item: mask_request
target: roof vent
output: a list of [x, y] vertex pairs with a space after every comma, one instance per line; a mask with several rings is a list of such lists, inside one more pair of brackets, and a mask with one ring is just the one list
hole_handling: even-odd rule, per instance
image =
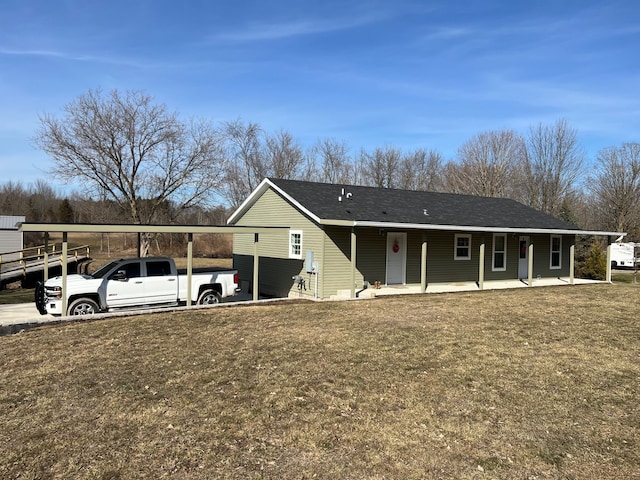
[[425, 208], [423, 209], [423, 213], [425, 216], [429, 216], [429, 213], [427, 209]]
[[350, 192], [346, 192], [345, 194], [345, 189], [343, 188], [341, 189], [341, 193], [338, 197], [338, 202], [342, 202], [344, 196], [348, 200], [352, 198], [352, 193]]

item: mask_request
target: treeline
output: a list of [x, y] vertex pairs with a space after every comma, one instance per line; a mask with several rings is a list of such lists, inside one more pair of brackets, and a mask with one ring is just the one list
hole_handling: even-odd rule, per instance
[[[353, 151], [345, 141], [330, 138], [318, 140], [311, 148], [304, 148], [288, 131], [266, 132], [257, 124], [238, 120], [219, 125], [213, 133], [219, 149], [218, 162], [209, 172], [216, 177], [216, 188], [210, 191], [209, 207], [176, 205], [169, 198], [159, 204], [154, 203], [154, 223], [224, 224], [230, 211], [237, 207], [265, 177], [271, 177], [379, 187], [456, 193], [511, 198], [544, 212], [571, 222], [584, 229], [629, 232], [629, 240], [640, 240], [640, 143], [628, 143], [603, 149], [593, 158], [588, 158], [578, 141], [577, 131], [564, 120], [548, 125], [540, 124], [532, 127], [523, 135], [512, 130], [489, 131], [476, 134], [459, 147], [456, 158], [446, 159], [435, 149], [404, 150], [393, 145]], [[114, 201], [108, 194], [77, 193], [67, 196], [55, 191], [44, 179], [29, 185], [11, 181], [0, 186], [0, 213], [6, 215], [25, 215], [28, 221], [106, 223], [128, 223], [132, 221], [122, 202]], [[139, 198], [138, 210], [142, 211], [155, 200]]]
[[385, 146], [353, 152], [344, 141], [323, 138], [305, 152], [286, 131], [268, 135], [257, 124], [237, 122], [225, 124], [222, 130], [225, 140], [226, 163], [222, 193], [230, 206], [239, 205], [264, 177], [300, 179], [333, 183], [511, 198], [539, 210], [590, 230], [625, 231], [638, 239], [640, 222], [640, 143], [629, 143], [601, 150], [595, 159], [588, 158], [578, 141], [577, 131], [562, 119], [553, 124], [532, 126], [525, 136], [512, 130], [490, 131], [477, 134], [460, 146], [455, 159], [445, 159], [437, 150], [427, 149], [404, 150], [393, 146]]

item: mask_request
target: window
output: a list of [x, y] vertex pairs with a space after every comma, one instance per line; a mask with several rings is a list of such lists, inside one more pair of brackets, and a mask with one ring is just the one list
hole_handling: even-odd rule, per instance
[[302, 259], [302, 231], [296, 230], [290, 230], [289, 237], [289, 258], [298, 259]]
[[121, 265], [118, 270], [110, 275], [109, 279], [115, 278], [120, 279], [139, 278], [141, 275], [141, 269], [140, 262], [134, 262]]
[[149, 261], [146, 263], [147, 271], [147, 276], [151, 277], [152, 276], [163, 276], [171, 274], [171, 269], [169, 261]]
[[454, 253], [454, 260], [471, 260], [471, 235], [467, 234], [455, 234]]
[[494, 234], [493, 241], [493, 258], [492, 271], [506, 271], [506, 252], [507, 234]]
[[550, 269], [561, 269], [561, 259], [562, 237], [553, 235], [551, 236], [550, 253]]

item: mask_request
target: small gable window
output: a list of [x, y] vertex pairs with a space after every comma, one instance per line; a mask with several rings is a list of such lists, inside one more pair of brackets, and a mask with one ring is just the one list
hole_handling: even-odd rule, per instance
[[290, 230], [289, 235], [289, 258], [296, 259], [302, 259], [302, 230]]
[[494, 234], [493, 241], [493, 256], [492, 271], [506, 271], [506, 256], [507, 234]]
[[561, 258], [562, 240], [562, 236], [553, 235], [551, 236], [550, 253], [550, 269], [561, 269]]
[[454, 260], [471, 260], [471, 234], [456, 234], [454, 244]]

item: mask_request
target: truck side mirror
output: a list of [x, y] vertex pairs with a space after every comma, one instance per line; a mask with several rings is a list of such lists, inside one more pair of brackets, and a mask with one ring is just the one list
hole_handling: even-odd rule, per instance
[[127, 279], [126, 274], [127, 273], [123, 270], [121, 270], [116, 272], [111, 276], [111, 278], [112, 280], [123, 281]]

